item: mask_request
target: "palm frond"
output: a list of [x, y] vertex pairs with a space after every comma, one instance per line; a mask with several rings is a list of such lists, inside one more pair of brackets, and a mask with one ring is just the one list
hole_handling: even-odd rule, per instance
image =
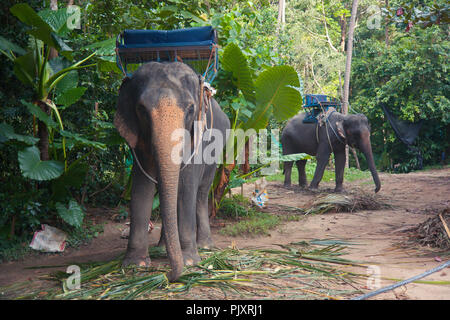
[[[361, 266], [356, 262], [343, 258], [346, 246], [336, 243], [326, 246], [314, 245], [304, 241], [280, 246], [280, 249], [242, 249], [204, 250], [199, 253], [203, 259], [197, 266], [188, 267], [176, 283], [169, 283], [166, 274], [169, 270], [168, 264], [158, 268], [121, 268], [122, 255], [111, 261], [80, 264], [81, 272], [81, 290], [68, 290], [65, 282], [69, 275], [62, 272], [52, 273], [46, 278], [63, 284], [57, 288], [45, 290], [44, 295], [42, 289], [30, 289], [16, 298], [37, 299], [138, 299], [169, 298], [175, 295], [179, 298], [188, 293], [190, 298], [196, 288], [209, 288], [208, 291], [214, 292], [218, 290], [224, 295], [247, 297], [271, 294], [283, 296], [286, 286], [282, 284], [289, 279], [290, 294], [300, 297], [319, 299], [339, 299], [347, 295], [353, 294], [356, 290], [322, 290], [331, 282], [346, 286], [358, 275], [341, 269], [342, 266]], [[166, 257], [163, 248], [150, 248], [151, 257]], [[295, 286], [291, 285], [300, 282]]]

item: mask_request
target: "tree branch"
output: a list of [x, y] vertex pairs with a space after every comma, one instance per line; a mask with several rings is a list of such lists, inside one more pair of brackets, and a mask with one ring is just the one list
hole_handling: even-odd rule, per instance
[[[323, 89], [317, 80], [315, 76], [314, 69], [314, 65], [313, 61], [312, 56], [308, 56], [308, 57], [310, 61], [311, 72], [313, 79], [314, 83], [318, 86], [322, 94], [324, 94], [324, 90]], [[315, 53], [314, 51], [314, 53], [313, 56]]]
[[322, 5], [322, 12], [324, 24], [326, 35], [327, 41], [331, 49], [335, 51], [335, 52], [339, 52], [338, 51], [333, 45], [329, 36], [327, 25], [327, 23], [325, 13], [323, 0], [321, 1]]

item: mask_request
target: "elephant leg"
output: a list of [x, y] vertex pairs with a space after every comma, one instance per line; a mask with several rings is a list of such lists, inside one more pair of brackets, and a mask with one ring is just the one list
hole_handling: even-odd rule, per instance
[[334, 154], [335, 156], [335, 175], [336, 183], [335, 192], [342, 192], [343, 190], [343, 181], [344, 177], [345, 161], [346, 161], [345, 156], [345, 151], [343, 152], [339, 152]]
[[198, 247], [206, 249], [210, 249], [214, 247], [214, 243], [211, 236], [210, 224], [209, 217], [208, 196], [208, 192], [203, 191], [199, 191], [197, 201], [197, 239], [196, 239]]
[[328, 145], [320, 145], [318, 149], [316, 158], [317, 164], [313, 179], [312, 180], [310, 185], [310, 189], [317, 189], [319, 184], [323, 177], [324, 171], [328, 163], [329, 158], [331, 153], [329, 148]]
[[201, 260], [198, 254], [196, 239], [197, 224], [196, 219], [196, 207], [197, 183], [195, 183], [195, 175], [190, 174], [194, 172], [193, 167], [184, 169], [191, 171], [184, 175], [179, 186], [178, 201], [178, 224], [180, 243], [185, 265], [195, 265]]
[[161, 224], [161, 228], [160, 239], [157, 245], [159, 247], [165, 247], [164, 233], [164, 229], [162, 225]]
[[130, 231], [127, 249], [123, 262], [124, 266], [132, 265], [143, 266], [150, 266], [150, 259], [148, 253], [149, 236], [148, 235], [148, 226], [151, 214], [153, 200], [155, 192], [155, 184], [145, 177], [137, 166], [133, 166], [132, 179], [132, 184], [130, 208]]
[[285, 177], [284, 182], [284, 186], [287, 187], [291, 186], [291, 173], [292, 171], [293, 161], [287, 161], [285, 162], [284, 163], [284, 173]]
[[215, 175], [216, 167], [214, 166], [210, 166], [205, 169], [204, 176], [198, 191], [197, 198], [197, 209], [196, 213], [197, 217], [197, 246], [201, 248], [205, 248], [209, 249], [214, 247], [214, 243], [212, 239], [211, 234], [209, 216], [209, 212], [208, 195]]
[[303, 188], [304, 187], [306, 187], [307, 183], [307, 179], [306, 175], [305, 168], [307, 161], [308, 160], [297, 160], [296, 163], [298, 171], [299, 179], [299, 186]]

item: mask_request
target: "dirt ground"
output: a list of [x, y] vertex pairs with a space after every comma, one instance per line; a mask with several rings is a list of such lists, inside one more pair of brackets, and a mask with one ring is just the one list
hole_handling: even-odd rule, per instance
[[[389, 210], [361, 211], [350, 213], [330, 213], [304, 216], [297, 221], [284, 222], [267, 236], [249, 237], [227, 237], [219, 233], [220, 227], [212, 227], [213, 237], [217, 247], [226, 248], [233, 242], [240, 249], [256, 247], [274, 247], [278, 244], [286, 244], [303, 240], [322, 239], [338, 239], [358, 243], [349, 247], [344, 258], [379, 267], [382, 287], [393, 283], [392, 279], [404, 279], [417, 275], [435, 267], [450, 258], [437, 250], [408, 241], [408, 228], [415, 226], [450, 206], [450, 168], [445, 168], [402, 174], [389, 174], [381, 173], [382, 189], [376, 196], [384, 202], [390, 203], [393, 207]], [[0, 286], [38, 278], [51, 271], [48, 269], [25, 269], [29, 267], [43, 265], [60, 265], [93, 261], [109, 260], [115, 258], [126, 249], [127, 240], [120, 237], [125, 224], [107, 219], [103, 233], [89, 244], [77, 249], [67, 248], [63, 254], [36, 254], [22, 260], [0, 264]], [[303, 207], [318, 194], [296, 187], [286, 188], [279, 182], [270, 182], [267, 189], [270, 199], [269, 211], [273, 210], [280, 214], [286, 206]], [[446, 300], [450, 299], [450, 285], [411, 283], [407, 285], [377, 296], [371, 299], [429, 299]], [[373, 192], [374, 185], [370, 179], [343, 183], [347, 191], [362, 190], [366, 192]], [[450, 281], [450, 268], [431, 275], [421, 280]], [[149, 238], [151, 246], [158, 242], [160, 229], [158, 223]], [[331, 192], [335, 184], [322, 182], [318, 191]], [[244, 196], [250, 197], [254, 185], [244, 185]], [[96, 210], [91, 214], [95, 217], [100, 211], [99, 222], [105, 215], [105, 210]], [[368, 292], [367, 287], [362, 283], [359, 289]], [[239, 188], [233, 192], [241, 192]]]

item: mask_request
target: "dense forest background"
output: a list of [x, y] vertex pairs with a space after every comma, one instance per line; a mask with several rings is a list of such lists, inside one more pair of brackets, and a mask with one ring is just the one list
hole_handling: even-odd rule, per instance
[[[53, 91], [50, 98], [57, 102], [64, 131], [53, 128], [50, 135], [50, 160], [65, 159], [65, 172], [59, 179], [38, 180], [24, 174], [25, 162], [32, 155], [25, 152], [27, 137], [36, 137], [36, 115], [29, 103], [36, 99], [34, 91], [23, 84], [16, 75], [14, 64], [6, 55], [0, 55], [1, 70], [0, 83], [0, 180], [0, 245], [5, 246], [11, 239], [24, 240], [46, 219], [61, 219], [73, 227], [81, 227], [84, 205], [115, 207], [126, 203], [129, 184], [130, 156], [112, 124], [118, 89], [123, 78], [115, 65], [112, 47], [116, 37], [123, 29], [173, 29], [194, 26], [211, 25], [217, 29], [221, 48], [231, 43], [236, 44], [246, 56], [252, 73], [256, 75], [271, 66], [286, 64], [294, 67], [300, 78], [302, 93], [321, 93], [342, 98], [348, 31], [353, 1], [321, 0], [286, 0], [284, 23], [279, 17], [279, 1], [168, 0], [164, 2], [147, 0], [116, 0], [94, 1], [84, 0], [54, 1], [61, 9], [72, 3], [80, 7], [80, 28], [60, 30], [61, 40], [72, 49], [70, 58], [77, 62], [97, 50], [98, 54], [90, 60], [92, 66], [72, 72], [68, 80]], [[442, 164], [450, 154], [449, 30], [449, 26], [439, 14], [449, 14], [446, 1], [361, 0], [358, 5], [353, 45], [349, 101], [351, 113], [364, 113], [371, 123], [373, 152], [379, 170], [405, 172], [418, 169], [422, 157], [424, 166]], [[23, 48], [38, 45], [32, 43], [26, 25], [10, 13], [10, 8], [22, 1], [4, 0], [0, 5], [1, 36]], [[381, 106], [386, 105], [397, 118], [414, 123], [423, 120], [421, 130], [411, 149], [397, 138]], [[213, 84], [218, 90], [217, 99], [226, 112], [235, 104], [245, 103], [225, 72], [221, 69]], [[47, 0], [26, 1], [36, 11], [49, 10], [51, 3]], [[66, 65], [66, 56], [60, 54], [52, 63]], [[272, 119], [268, 126], [283, 126]], [[365, 168], [364, 157], [359, 157], [361, 168]], [[351, 156], [349, 165], [354, 166], [354, 160]], [[399, 14], [400, 7], [405, 13]]]

